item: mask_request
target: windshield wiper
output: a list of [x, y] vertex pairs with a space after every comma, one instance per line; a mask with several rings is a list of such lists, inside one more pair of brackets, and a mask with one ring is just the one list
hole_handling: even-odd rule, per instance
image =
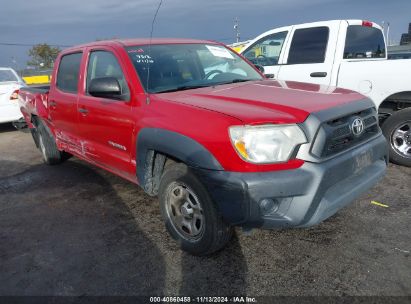
[[200, 88], [209, 87], [213, 87], [218, 85], [222, 85], [226, 84], [244, 82], [257, 80], [255, 79], [245, 79], [237, 78], [232, 80], [224, 82], [211, 83], [200, 85], [185, 85], [179, 86], [175, 88], [164, 90], [156, 92], [154, 93], [163, 93], [180, 91], [193, 89]]
[[233, 83], [244, 82], [251, 81], [251, 79], [234, 79], [230, 82]]
[[253, 81], [256, 79], [243, 79], [239, 78], [237, 79], [238, 78], [228, 81], [217, 83], [213, 84], [216, 85], [221, 85], [235, 83], [245, 82], [249, 81]]
[[202, 88], [212, 86], [209, 84], [205, 85], [200, 85], [186, 86], [188, 85], [179, 86], [175, 88], [164, 90], [156, 92], [154, 93], [160, 93], [173, 92], [187, 90], [191, 89]]

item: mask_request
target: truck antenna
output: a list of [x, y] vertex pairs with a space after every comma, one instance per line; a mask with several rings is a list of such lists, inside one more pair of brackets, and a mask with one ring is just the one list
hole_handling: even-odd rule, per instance
[[[149, 49], [148, 56], [146, 64], [147, 64], [147, 76], [146, 87], [146, 91], [148, 91], [149, 87], [150, 68], [151, 54], [151, 48], [152, 38], [154, 30], [154, 27], [157, 15], [162, 4], [163, 0], [160, 0], [155, 13], [152, 21], [151, 28], [149, 44]], [[148, 104], [150, 103], [150, 99], [148, 93], [146, 96], [146, 103]]]

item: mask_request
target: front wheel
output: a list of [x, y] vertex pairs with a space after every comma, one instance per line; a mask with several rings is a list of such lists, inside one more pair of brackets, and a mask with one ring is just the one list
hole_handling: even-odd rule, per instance
[[159, 191], [159, 195], [161, 212], [167, 228], [172, 237], [178, 241], [182, 249], [194, 255], [207, 255], [217, 251], [225, 246], [232, 236], [233, 232], [233, 228], [224, 221], [214, 204], [205, 188], [188, 167], [183, 164], [175, 164], [166, 168], [161, 180]]
[[382, 129], [383, 133], [390, 145], [390, 160], [394, 163], [405, 166], [411, 167], [411, 108], [407, 108], [393, 113], [382, 125]]

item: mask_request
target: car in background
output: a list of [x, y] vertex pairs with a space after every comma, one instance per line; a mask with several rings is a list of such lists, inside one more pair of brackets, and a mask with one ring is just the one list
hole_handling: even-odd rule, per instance
[[24, 81], [20, 78], [18, 74], [12, 68], [4, 67], [0, 67], [0, 123], [13, 123], [14, 126], [19, 129], [24, 128], [26, 125], [19, 107], [18, 101], [18, 97], [19, 89], [25, 85]]

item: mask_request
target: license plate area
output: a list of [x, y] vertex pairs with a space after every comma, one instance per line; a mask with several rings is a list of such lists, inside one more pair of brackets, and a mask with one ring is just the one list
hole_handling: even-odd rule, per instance
[[371, 165], [373, 161], [373, 152], [372, 150], [368, 150], [356, 155], [355, 154], [353, 165], [353, 171], [356, 173], [367, 167]]

